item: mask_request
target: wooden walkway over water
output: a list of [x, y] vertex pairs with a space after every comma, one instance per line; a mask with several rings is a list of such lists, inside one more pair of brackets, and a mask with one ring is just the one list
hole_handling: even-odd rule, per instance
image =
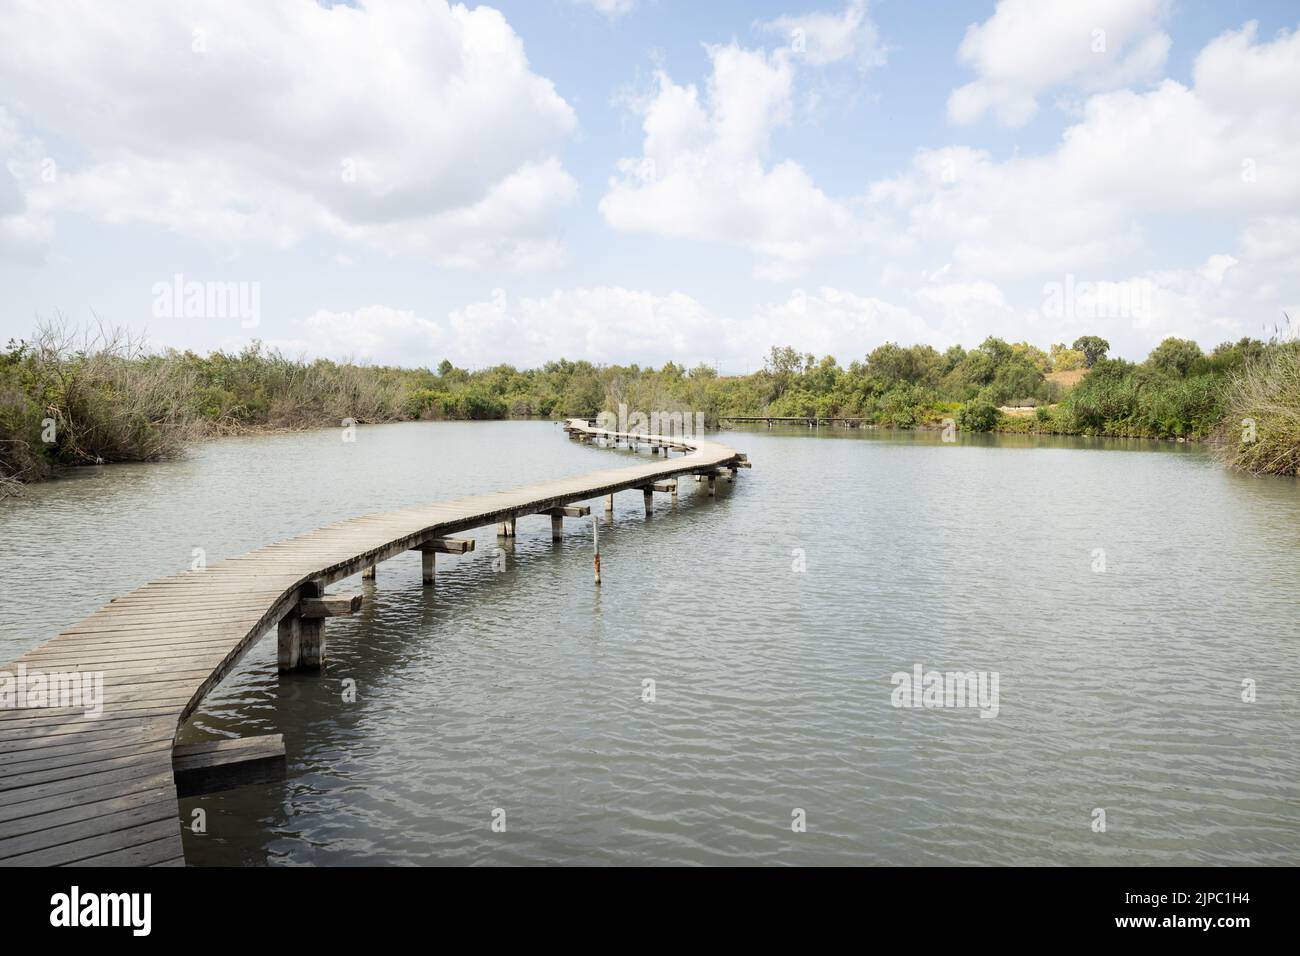
[[[152, 582], [118, 599], [0, 670], [0, 679], [25, 675], [27, 700], [0, 710], [0, 865], [184, 865], [178, 795], [203, 791], [226, 772], [284, 755], [278, 736], [178, 747], [174, 741], [183, 722], [256, 641], [275, 630], [280, 670], [319, 668], [325, 655], [324, 619], [355, 610], [359, 596], [328, 596], [324, 588], [410, 550], [422, 552], [425, 584], [433, 584], [435, 554], [472, 550], [473, 542], [448, 536], [495, 523], [499, 535], [513, 535], [518, 516], [550, 514], [553, 536], [561, 536], [563, 519], [589, 513], [574, 503], [604, 497], [609, 510], [616, 492], [640, 489], [649, 510], [654, 492], [677, 495], [676, 478], [695, 476], [712, 495], [716, 481], [749, 466], [745, 456], [719, 443], [692, 438], [633, 435], [602, 430], [572, 419], [564, 425], [572, 440], [650, 450], [656, 460], [523, 487], [349, 519], [214, 565]], [[102, 715], [87, 716], [85, 706], [55, 707], [39, 697], [37, 678], [45, 678], [48, 694], [56, 677], [61, 682], [102, 679]]]
[[865, 417], [821, 416], [742, 416], [720, 415], [718, 419], [719, 423], [728, 422], [735, 424], [746, 424], [765, 423], [769, 429], [775, 424], [787, 425], [798, 424], [813, 428], [838, 425], [850, 428], [873, 427], [873, 420]]

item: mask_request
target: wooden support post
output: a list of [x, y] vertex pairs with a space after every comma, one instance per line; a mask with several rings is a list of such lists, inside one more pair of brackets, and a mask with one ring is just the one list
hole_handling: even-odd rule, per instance
[[362, 571], [362, 580], [376, 580], [376, 565], [370, 564]]
[[643, 492], [645, 511], [647, 517], [651, 516], [653, 511], [653, 489], [650, 487], [643, 488]]
[[316, 582], [309, 582], [300, 588], [298, 604], [279, 622], [277, 632], [277, 649], [278, 669], [282, 672], [320, 669], [325, 659], [325, 645], [324, 622], [327, 617], [349, 616], [362, 606], [362, 594], [324, 596], [322, 586]]
[[714, 475], [710, 474], [707, 479], [708, 483], [708, 497], [714, 497], [716, 493], [716, 480]]
[[425, 586], [434, 586], [436, 578], [436, 554], [441, 553], [463, 554], [474, 550], [476, 542], [472, 539], [434, 538], [412, 548], [422, 554], [422, 581]]
[[325, 659], [325, 645], [324, 618], [311, 618], [301, 617], [300, 648], [300, 656], [298, 667], [305, 670], [319, 670], [323, 664]]
[[278, 669], [282, 673], [294, 670], [298, 668], [301, 655], [300, 647], [301, 635], [301, 619], [295, 609], [279, 621], [277, 633]]
[[590, 507], [585, 505], [571, 505], [547, 509], [537, 513], [549, 515], [551, 519], [552, 540], [563, 540], [563, 519], [567, 517], [571, 518], [588, 516], [591, 512]]
[[512, 517], [505, 521], [497, 524], [497, 535], [501, 537], [515, 537], [515, 523], [516, 519]]
[[605, 501], [605, 511], [612, 514], [614, 510], [614, 495], [612, 494], [607, 495]]

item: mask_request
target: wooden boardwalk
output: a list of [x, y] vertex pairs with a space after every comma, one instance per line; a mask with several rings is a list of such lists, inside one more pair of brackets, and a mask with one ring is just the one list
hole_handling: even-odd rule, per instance
[[823, 416], [742, 416], [720, 415], [717, 421], [746, 424], [765, 423], [769, 429], [774, 424], [802, 424], [810, 427], [833, 426], [838, 423], [849, 428], [860, 427], [872, 427], [874, 420], [863, 417]]
[[[511, 534], [518, 516], [551, 513], [554, 530], [568, 505], [631, 489], [643, 490], [648, 507], [653, 490], [666, 491], [677, 476], [704, 475], [711, 494], [716, 477], [748, 466], [745, 456], [722, 444], [699, 439], [623, 435], [571, 419], [564, 427], [573, 439], [601, 443], [632, 442], [654, 450], [657, 460], [527, 486], [346, 520], [208, 567], [155, 581], [117, 599], [1, 670], [9, 675], [103, 674], [103, 711], [98, 717], [86, 716], [85, 707], [30, 706], [0, 709], [0, 865], [184, 865], [174, 759], [175, 738], [183, 722], [256, 641], [272, 630], [279, 634], [280, 664], [284, 667], [287, 635], [297, 641], [308, 600], [321, 597], [323, 588], [409, 550], [443, 551], [447, 535], [505, 521]], [[204, 761], [211, 755], [189, 754], [187, 759]]]

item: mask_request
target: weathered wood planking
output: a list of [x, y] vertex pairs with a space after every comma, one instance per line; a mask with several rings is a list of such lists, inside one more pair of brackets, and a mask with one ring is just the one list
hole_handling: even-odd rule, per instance
[[[81, 707], [0, 709], [0, 865], [184, 865], [173, 751], [179, 726], [252, 645], [298, 605], [304, 586], [321, 588], [412, 549], [453, 550], [439, 538], [527, 515], [552, 514], [554, 521], [589, 513], [573, 503], [633, 489], [667, 488], [661, 483], [689, 473], [713, 475], [720, 466], [739, 466], [746, 458], [723, 444], [690, 438], [631, 435], [598, 429], [571, 419], [564, 428], [575, 437], [671, 446], [687, 454], [496, 492], [351, 519], [210, 566], [153, 582], [120, 597], [1, 670], [102, 674], [102, 715], [91, 719]], [[326, 599], [315, 611], [337, 610]]]

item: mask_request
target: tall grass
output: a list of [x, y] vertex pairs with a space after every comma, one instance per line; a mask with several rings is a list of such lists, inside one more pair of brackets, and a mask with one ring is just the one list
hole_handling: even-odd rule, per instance
[[1224, 418], [1215, 435], [1215, 447], [1222, 460], [1231, 467], [1256, 474], [1300, 475], [1300, 341], [1273, 344], [1264, 355], [1233, 376], [1226, 391]]
[[150, 461], [178, 456], [199, 430], [188, 405], [193, 379], [184, 369], [149, 356], [141, 344], [120, 331], [73, 332], [61, 324], [44, 325], [31, 342], [13, 344], [0, 357], [0, 476], [11, 491], [15, 482], [46, 478], [57, 466], [126, 461]]

